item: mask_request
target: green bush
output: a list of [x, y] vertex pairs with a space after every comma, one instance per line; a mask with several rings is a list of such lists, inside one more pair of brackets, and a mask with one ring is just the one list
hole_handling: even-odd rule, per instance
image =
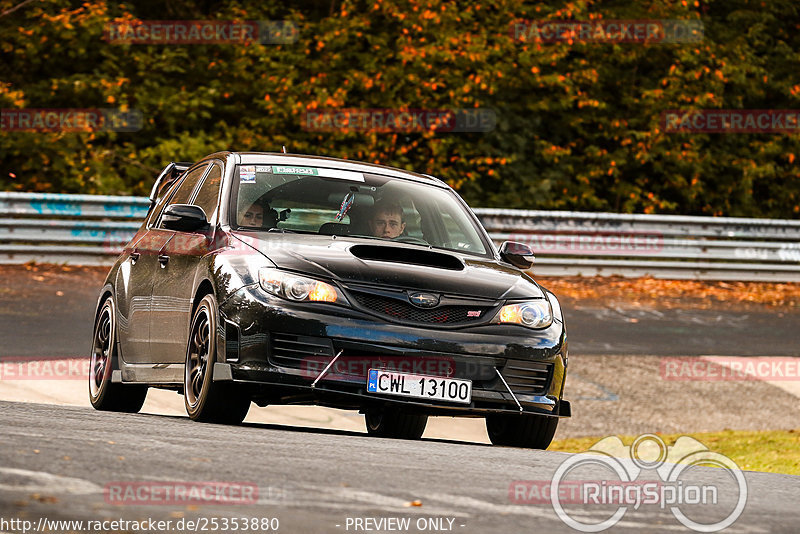
[[[289, 151], [377, 162], [436, 175], [450, 182], [473, 206], [796, 218], [800, 209], [797, 134], [664, 134], [660, 114], [667, 109], [799, 109], [800, 82], [796, 82], [800, 46], [800, 6], [791, 0], [615, 1], [548, 1], [531, 4], [517, 0], [475, 1], [409, 0], [258, 2], [252, 0], [112, 3], [41, 0], [0, 16], [0, 108], [125, 108], [141, 111], [145, 123], [139, 132], [0, 132], [1, 188], [7, 190], [146, 195], [157, 172], [170, 160], [192, 160], [221, 149], [277, 151], [285, 144]], [[120, 45], [104, 42], [104, 30], [110, 21], [131, 20], [292, 20], [300, 30], [298, 41], [291, 44]], [[706, 30], [702, 42], [665, 44], [601, 43], [548, 44], [513, 39], [510, 24], [519, 19], [586, 20], [599, 17], [606, 19], [701, 19]], [[488, 108], [497, 114], [497, 127], [489, 133], [313, 131], [303, 127], [304, 111], [334, 108], [443, 109]], [[20, 1], [0, 0], [0, 14], [15, 7]]]

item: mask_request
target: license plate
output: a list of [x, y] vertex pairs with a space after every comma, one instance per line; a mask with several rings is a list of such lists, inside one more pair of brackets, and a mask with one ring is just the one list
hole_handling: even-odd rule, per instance
[[470, 380], [399, 373], [378, 369], [369, 369], [367, 384], [367, 392], [403, 396], [424, 399], [449, 401], [467, 404], [471, 402], [471, 392], [472, 384]]

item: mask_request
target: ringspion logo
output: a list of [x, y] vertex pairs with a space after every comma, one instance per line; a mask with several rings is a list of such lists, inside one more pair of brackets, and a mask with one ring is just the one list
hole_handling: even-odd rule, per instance
[[[635, 514], [643, 505], [669, 510], [677, 521], [685, 527], [698, 532], [717, 532], [731, 526], [741, 515], [747, 502], [748, 490], [744, 474], [735, 462], [726, 456], [712, 451], [696, 439], [682, 435], [672, 446], [668, 446], [658, 435], [646, 434], [636, 438], [631, 446], [625, 446], [619, 438], [614, 436], [601, 440], [583, 454], [572, 455], [559, 465], [551, 481], [513, 481], [509, 488], [509, 499], [516, 504], [551, 504], [558, 517], [567, 525], [579, 532], [602, 532], [615, 526], [628, 514]], [[701, 466], [722, 468], [729, 476], [725, 480], [733, 480], [735, 484], [700, 483], [690, 477], [691, 470]], [[705, 511], [704, 520], [692, 518], [699, 506]], [[596, 513], [590, 513], [591, 507], [596, 508]]]

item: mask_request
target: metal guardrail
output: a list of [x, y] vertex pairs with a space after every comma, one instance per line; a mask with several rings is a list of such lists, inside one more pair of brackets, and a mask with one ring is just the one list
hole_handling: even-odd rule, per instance
[[477, 214], [495, 242], [509, 240], [530, 244], [538, 257], [533, 271], [541, 275], [624, 276], [650, 276], [658, 278], [800, 282], [800, 221], [792, 220], [598, 213], [476, 209]]
[[[509, 240], [531, 244], [537, 256], [534, 273], [545, 276], [581, 275], [586, 276], [647, 276], [675, 279], [749, 280], [800, 282], [800, 221], [788, 220], [569, 212], [474, 209], [496, 243]], [[62, 264], [109, 265], [139, 226], [149, 207], [149, 201], [143, 197], [128, 197], [0, 192], [0, 263], [23, 263], [31, 261]]]
[[31, 262], [84, 265], [110, 265], [139, 227], [149, 208], [149, 200], [144, 197], [131, 197], [0, 192], [0, 263], [14, 264]]

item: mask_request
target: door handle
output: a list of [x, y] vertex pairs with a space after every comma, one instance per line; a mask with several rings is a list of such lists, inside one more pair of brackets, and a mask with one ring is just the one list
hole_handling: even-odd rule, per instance
[[137, 251], [133, 251], [130, 255], [132, 265], [136, 263], [140, 257], [140, 253]]
[[169, 256], [161, 254], [158, 256], [158, 260], [160, 264], [161, 268], [165, 268], [169, 260]]

